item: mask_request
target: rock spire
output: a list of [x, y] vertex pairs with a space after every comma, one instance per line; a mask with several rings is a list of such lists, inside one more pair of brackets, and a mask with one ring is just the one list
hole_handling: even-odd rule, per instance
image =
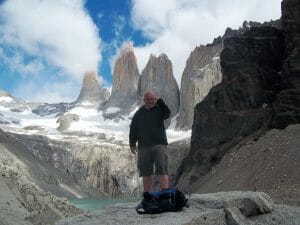
[[109, 91], [106, 89], [101, 88], [100, 85], [98, 76], [96, 72], [86, 72], [83, 79], [83, 84], [79, 95], [76, 101], [77, 102], [83, 102], [85, 101], [93, 103], [99, 103], [103, 102], [107, 100], [109, 96]]
[[179, 90], [178, 85], [174, 77], [173, 72], [172, 63], [165, 54], [161, 54], [158, 58], [152, 54], [151, 54], [147, 64], [142, 73], [140, 81], [140, 96], [142, 96], [144, 92], [148, 91], [152, 91], [156, 93], [161, 97], [162, 97], [171, 110], [171, 116], [177, 115], [179, 108]]

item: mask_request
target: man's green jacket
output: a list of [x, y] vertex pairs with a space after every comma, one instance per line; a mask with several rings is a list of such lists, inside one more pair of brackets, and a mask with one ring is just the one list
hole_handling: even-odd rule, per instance
[[129, 140], [130, 147], [135, 147], [137, 141], [139, 148], [155, 146], [156, 145], [166, 145], [168, 144], [164, 125], [164, 121], [170, 117], [170, 111], [168, 107], [160, 97], [157, 101], [155, 106], [147, 110], [144, 105], [137, 111], [133, 117], [130, 127]]

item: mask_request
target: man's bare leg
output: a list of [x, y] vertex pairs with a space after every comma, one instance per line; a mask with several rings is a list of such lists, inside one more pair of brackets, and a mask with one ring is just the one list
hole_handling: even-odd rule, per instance
[[161, 191], [163, 189], [165, 189], [169, 188], [169, 176], [167, 175], [159, 175], [159, 179], [160, 187]]
[[151, 192], [152, 186], [152, 176], [144, 176], [143, 179], [143, 184], [144, 192]]

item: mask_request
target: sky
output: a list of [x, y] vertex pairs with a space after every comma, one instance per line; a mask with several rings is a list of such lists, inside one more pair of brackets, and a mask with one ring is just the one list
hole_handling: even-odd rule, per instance
[[187, 59], [191, 51], [202, 44], [211, 43], [216, 36], [223, 35], [227, 26], [236, 29], [246, 20], [262, 22], [279, 19], [281, 14], [281, 0], [163, 0], [157, 1], [151, 0], [12, 0], [0, 0], [0, 89], [27, 101], [33, 101], [53, 103], [62, 102], [72, 102], [78, 97], [82, 83], [84, 72], [97, 71], [102, 86], [111, 89], [114, 65], [115, 60], [124, 45], [130, 41], [133, 45], [140, 73], [144, 68], [151, 54], [158, 56], [164, 52], [172, 62], [174, 75], [180, 87], [181, 76]]

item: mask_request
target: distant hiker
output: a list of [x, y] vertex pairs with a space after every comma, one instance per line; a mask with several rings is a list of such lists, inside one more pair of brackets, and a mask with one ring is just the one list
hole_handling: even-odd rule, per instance
[[[165, 189], [169, 188], [168, 164], [167, 155], [167, 139], [164, 124], [164, 120], [168, 119], [171, 113], [168, 107], [161, 98], [156, 97], [154, 93], [147, 91], [143, 97], [144, 105], [136, 112], [132, 120], [130, 127], [129, 142], [131, 151], [134, 154], [138, 153], [138, 167], [141, 177], [143, 177], [143, 184], [144, 192], [151, 192], [153, 179], [152, 177], [155, 164], [155, 173], [158, 177], [161, 189]], [[136, 143], [138, 143], [138, 148], [136, 147]]]

